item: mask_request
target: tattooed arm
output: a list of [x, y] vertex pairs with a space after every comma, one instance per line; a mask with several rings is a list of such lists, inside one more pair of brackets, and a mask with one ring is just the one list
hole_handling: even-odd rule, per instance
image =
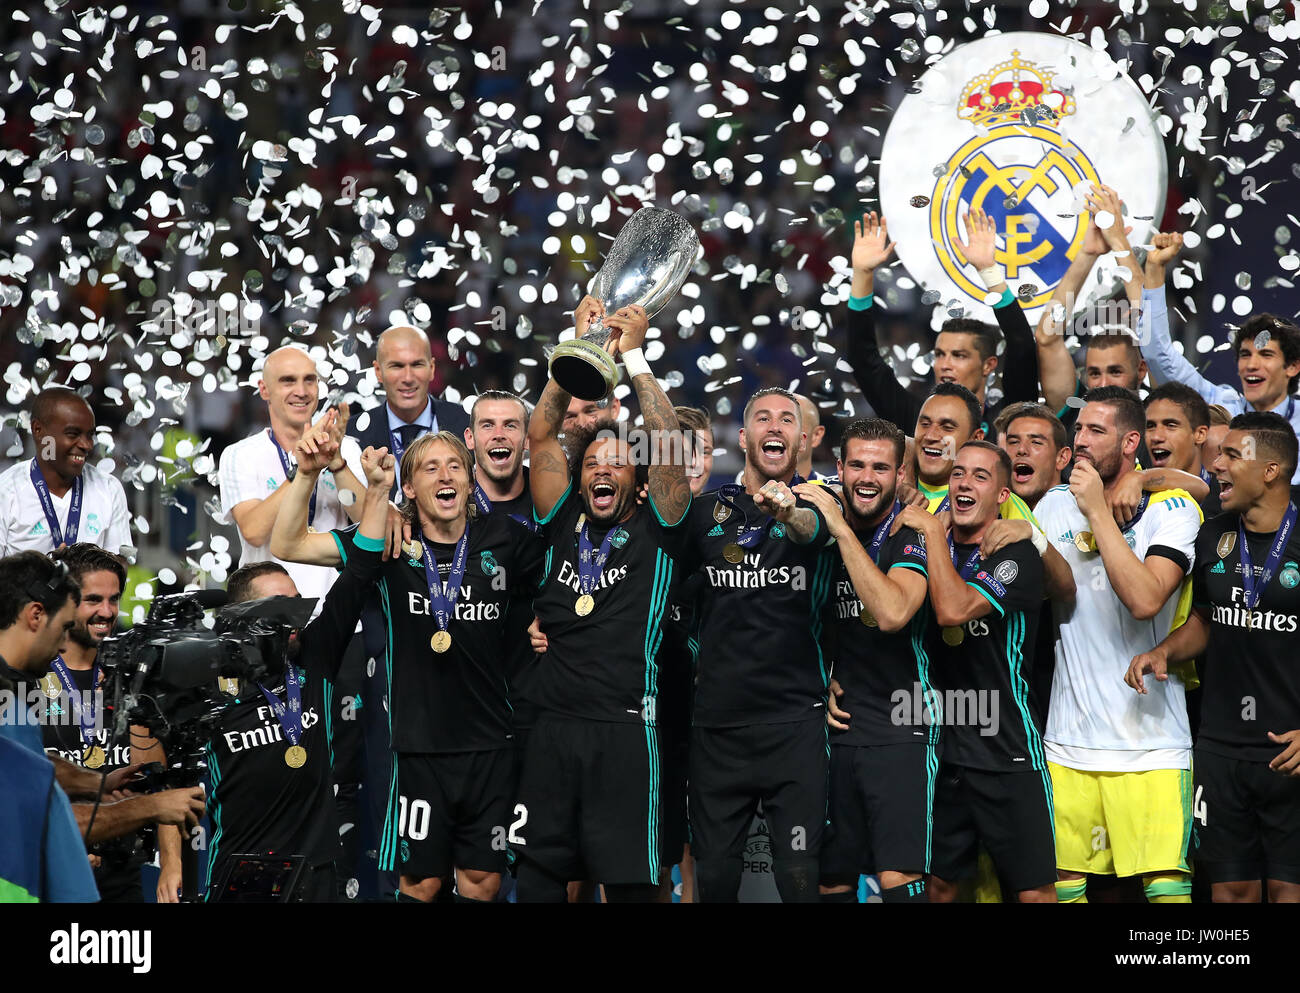
[[530, 457], [529, 484], [534, 509], [539, 519], [544, 519], [550, 514], [569, 486], [569, 474], [567, 460], [558, 439], [559, 432], [571, 396], [553, 381], [549, 380], [530, 418], [528, 432], [528, 441]]
[[[671, 527], [682, 520], [691, 502], [691, 494], [685, 467], [684, 447], [673, 443], [679, 436], [679, 425], [673, 406], [651, 372], [629, 367], [643, 419], [643, 427], [648, 432], [651, 443], [651, 464], [648, 469], [649, 492], [653, 507], [663, 522]], [[642, 307], [631, 305], [604, 319], [605, 326], [616, 330], [620, 354], [639, 352], [648, 326], [648, 316]]]

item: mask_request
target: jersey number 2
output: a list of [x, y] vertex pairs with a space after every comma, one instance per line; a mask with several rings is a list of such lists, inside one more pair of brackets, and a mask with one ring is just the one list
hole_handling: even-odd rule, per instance
[[519, 829], [525, 826], [528, 820], [528, 812], [526, 806], [522, 804], [517, 804], [514, 809], [516, 819], [510, 824], [507, 837], [508, 844], [521, 845], [526, 844], [525, 839], [518, 833]]

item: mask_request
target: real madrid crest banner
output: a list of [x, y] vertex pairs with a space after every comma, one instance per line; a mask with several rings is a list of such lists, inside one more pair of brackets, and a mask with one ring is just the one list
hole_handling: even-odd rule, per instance
[[[1156, 117], [1138, 86], [1108, 54], [1064, 37], [1032, 32], [1011, 32], [960, 45], [926, 71], [897, 108], [886, 134], [880, 164], [881, 205], [903, 266], [924, 291], [937, 291], [936, 327], [954, 301], [970, 316], [991, 319], [988, 294], [975, 268], [966, 261], [955, 243], [966, 238], [961, 219], [970, 208], [980, 208], [995, 219], [999, 236], [997, 258], [1024, 307], [1035, 315], [1046, 303], [1083, 242], [1088, 222], [1085, 197], [1090, 186], [1101, 181], [1117, 190], [1125, 204], [1132, 244], [1147, 242], [1163, 212], [1167, 179], [1165, 150]], [[1112, 288], [1089, 280], [1075, 304], [1076, 310]]]

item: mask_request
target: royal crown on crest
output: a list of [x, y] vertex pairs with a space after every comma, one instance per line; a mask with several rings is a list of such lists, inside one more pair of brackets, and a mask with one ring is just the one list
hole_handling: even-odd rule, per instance
[[958, 117], [986, 127], [1010, 123], [1030, 124], [1054, 121], [1074, 113], [1075, 103], [1073, 97], [1054, 87], [1051, 72], [1019, 57], [1018, 49], [1013, 51], [1010, 59], [996, 65], [987, 73], [972, 80], [963, 91], [959, 105]]

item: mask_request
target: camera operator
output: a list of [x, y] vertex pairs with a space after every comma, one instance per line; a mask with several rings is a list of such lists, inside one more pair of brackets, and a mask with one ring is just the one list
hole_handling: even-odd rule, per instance
[[99, 897], [66, 794], [56, 785], [53, 768], [26, 728], [36, 729], [26, 718], [24, 697], [27, 670], [40, 668], [57, 651], [73, 621], [77, 591], [61, 570], [37, 552], [27, 552], [0, 559], [0, 798], [0, 839], [0, 902], [93, 902]]
[[[333, 902], [336, 898], [336, 860], [339, 855], [339, 831], [331, 774], [333, 758], [332, 710], [338, 669], [357, 622], [367, 590], [346, 574], [336, 581], [313, 621], [291, 637], [283, 669], [262, 683], [222, 679], [218, 683], [231, 700], [208, 744], [205, 757], [209, 775], [213, 830], [209, 846], [209, 879], [206, 900], [219, 899], [222, 880], [232, 860], [239, 855], [301, 857], [306, 865], [299, 886], [289, 899], [305, 902]], [[279, 562], [265, 561], [243, 566], [231, 574], [227, 589], [230, 605], [273, 597], [299, 597], [295, 582]], [[159, 831], [160, 873], [157, 902], [177, 902], [182, 882], [180, 833], [171, 829]], [[367, 495], [366, 504], [377, 503], [386, 519], [387, 487]], [[161, 748], [153, 741], [136, 740], [137, 747]]]
[[[79, 587], [80, 599], [75, 620], [61, 653], [52, 662], [50, 672], [41, 682], [45, 712], [41, 730], [48, 756], [91, 771], [96, 794], [99, 775], [125, 770], [118, 778], [132, 777], [139, 767], [130, 767], [128, 740], [112, 740], [113, 708], [103, 695], [104, 673], [97, 659], [100, 643], [114, 632], [118, 616], [118, 606], [128, 572], [124, 559], [91, 543], [78, 543], [55, 552], [53, 558], [67, 566], [68, 576]], [[144, 859], [137, 830], [131, 830], [105, 844], [97, 844], [92, 852], [97, 887], [104, 902], [142, 902], [140, 869]], [[201, 793], [191, 790], [173, 790], [146, 797], [123, 796], [119, 791], [105, 795], [105, 800], [130, 800], [124, 808], [102, 803], [95, 817], [96, 834], [134, 809], [139, 817], [170, 824], [194, 822], [203, 812]], [[73, 807], [88, 821], [91, 808], [79, 804]], [[128, 790], [133, 783], [128, 778], [124, 784]]]
[[[42, 716], [30, 701], [49, 693], [41, 687], [50, 686], [52, 660], [59, 655], [75, 623], [80, 602], [80, 591], [64, 562], [54, 562], [37, 552], [24, 552], [0, 561], [7, 569], [0, 576], [0, 674], [15, 684], [13, 703], [0, 718], [0, 737], [8, 737], [39, 755], [45, 755], [41, 729]], [[51, 756], [58, 784], [70, 799], [88, 801], [71, 806], [79, 830], [88, 845], [132, 833], [149, 823], [196, 824], [204, 809], [202, 793], [198, 788], [116, 799], [122, 789], [137, 775], [138, 768], [129, 766], [107, 773], [77, 766], [58, 756]]]

